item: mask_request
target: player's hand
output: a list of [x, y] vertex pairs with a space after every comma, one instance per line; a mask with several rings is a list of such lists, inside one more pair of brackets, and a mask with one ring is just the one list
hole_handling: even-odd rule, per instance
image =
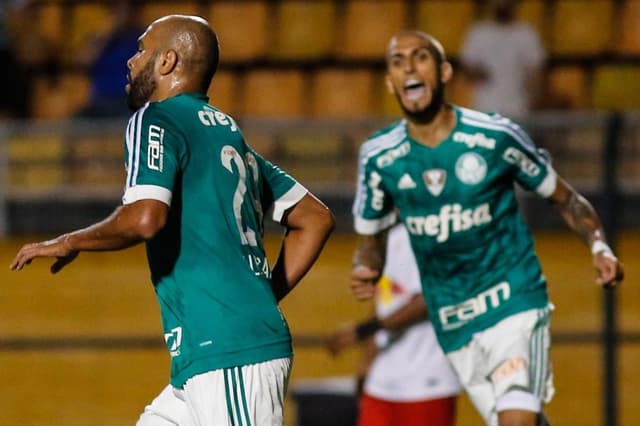
[[356, 328], [355, 324], [347, 324], [338, 329], [328, 337], [325, 343], [326, 347], [333, 356], [339, 355], [342, 351], [350, 346], [354, 345], [357, 341]]
[[20, 249], [10, 266], [10, 270], [21, 270], [26, 265], [30, 264], [33, 259], [40, 257], [56, 257], [57, 259], [52, 265], [50, 269], [52, 273], [57, 273], [65, 266], [74, 260], [77, 256], [79, 252], [71, 249], [65, 239], [67, 236], [62, 236], [55, 239], [42, 242], [27, 244]]
[[604, 251], [597, 253], [593, 256], [593, 263], [597, 272], [596, 283], [605, 288], [611, 288], [620, 284], [624, 277], [624, 271], [623, 266], [612, 253]]
[[351, 278], [351, 283], [350, 288], [355, 298], [359, 301], [371, 300], [374, 297], [376, 289], [376, 283], [380, 277], [380, 271], [372, 269], [363, 265], [357, 265], [352, 269]]

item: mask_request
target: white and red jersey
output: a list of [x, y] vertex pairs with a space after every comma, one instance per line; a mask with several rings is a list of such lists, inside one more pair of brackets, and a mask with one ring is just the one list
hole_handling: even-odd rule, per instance
[[[379, 351], [369, 370], [364, 389], [365, 393], [373, 397], [390, 401], [405, 402], [434, 399], [456, 395], [460, 392], [460, 385], [455, 374], [437, 341], [432, 324], [428, 321], [423, 321], [401, 331], [393, 332], [382, 330], [378, 331], [375, 336]], [[387, 247], [387, 258], [383, 276], [378, 284], [376, 299], [376, 314], [378, 318], [385, 318], [407, 303], [414, 296], [421, 293], [421, 285], [415, 258], [410, 246], [408, 234], [404, 226], [398, 225], [389, 231]]]

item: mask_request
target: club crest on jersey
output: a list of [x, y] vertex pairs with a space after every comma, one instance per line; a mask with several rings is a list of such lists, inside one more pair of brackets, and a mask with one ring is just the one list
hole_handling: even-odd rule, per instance
[[470, 185], [474, 185], [479, 183], [485, 178], [487, 171], [487, 163], [481, 155], [473, 152], [467, 152], [458, 158], [455, 167], [455, 173], [459, 180], [464, 183]]
[[446, 180], [447, 172], [443, 169], [431, 169], [423, 172], [422, 176], [425, 184], [430, 193], [436, 197], [440, 195], [444, 187]]

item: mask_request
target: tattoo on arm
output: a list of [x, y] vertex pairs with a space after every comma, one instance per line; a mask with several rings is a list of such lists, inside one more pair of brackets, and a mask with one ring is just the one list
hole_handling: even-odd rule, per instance
[[363, 265], [372, 269], [381, 271], [384, 266], [386, 255], [386, 231], [375, 236], [363, 236], [359, 237], [358, 244], [353, 256], [352, 262], [354, 266], [359, 265]]
[[570, 228], [575, 231], [586, 244], [590, 246], [595, 240], [603, 239], [603, 234], [601, 224], [597, 214], [591, 204], [582, 196], [574, 190], [569, 190], [566, 197], [562, 200], [556, 203], [563, 217]]

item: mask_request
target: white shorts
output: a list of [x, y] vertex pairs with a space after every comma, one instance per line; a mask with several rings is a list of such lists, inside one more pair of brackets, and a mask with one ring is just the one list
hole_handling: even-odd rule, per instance
[[528, 310], [504, 319], [492, 327], [475, 334], [470, 342], [461, 349], [447, 354], [462, 384], [474, 405], [488, 425], [498, 425], [497, 413], [506, 410], [521, 410], [537, 412], [542, 411], [542, 404], [550, 401], [554, 393], [552, 370], [549, 357], [550, 337], [550, 313], [553, 308], [550, 304], [548, 308]]
[[146, 407], [136, 426], [282, 426], [284, 422], [284, 401], [292, 362], [291, 358], [282, 358], [261, 363], [216, 370], [194, 376], [185, 383], [183, 391], [168, 385], [153, 402]]
[[194, 426], [191, 420], [188, 408], [184, 400], [184, 396], [182, 391], [173, 387], [169, 384], [161, 392], [150, 404], [146, 406], [135, 426]]

